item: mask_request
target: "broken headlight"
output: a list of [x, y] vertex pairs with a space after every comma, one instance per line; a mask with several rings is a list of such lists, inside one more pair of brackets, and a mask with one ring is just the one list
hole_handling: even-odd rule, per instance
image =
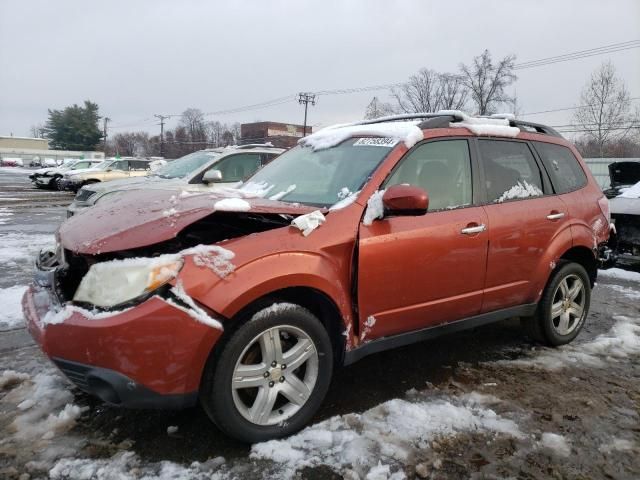
[[96, 306], [106, 308], [118, 305], [154, 291], [177, 276], [183, 264], [182, 258], [175, 255], [163, 255], [156, 258], [138, 258], [103, 262], [92, 265], [87, 273], [83, 278], [74, 296], [74, 301], [89, 303]]

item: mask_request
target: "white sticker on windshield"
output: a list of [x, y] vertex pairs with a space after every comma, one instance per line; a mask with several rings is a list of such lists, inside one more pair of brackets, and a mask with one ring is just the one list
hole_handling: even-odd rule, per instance
[[398, 143], [398, 140], [393, 138], [385, 138], [376, 137], [372, 138], [360, 138], [352, 145], [357, 146], [375, 146], [386, 147], [390, 148], [394, 146]]

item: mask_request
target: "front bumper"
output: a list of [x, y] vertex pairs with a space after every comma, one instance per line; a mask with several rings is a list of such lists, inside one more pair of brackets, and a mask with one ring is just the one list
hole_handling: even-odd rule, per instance
[[77, 307], [70, 308], [68, 317], [61, 323], [48, 323], [47, 313], [65, 307], [55, 292], [55, 270], [37, 270], [35, 282], [29, 287], [22, 300], [22, 306], [29, 332], [42, 349], [69, 379], [81, 389], [100, 398], [107, 403], [132, 408], [180, 408], [195, 404], [203, 369], [211, 351], [223, 332], [196, 321], [184, 310], [156, 295], [130, 308], [110, 314], [97, 314]]

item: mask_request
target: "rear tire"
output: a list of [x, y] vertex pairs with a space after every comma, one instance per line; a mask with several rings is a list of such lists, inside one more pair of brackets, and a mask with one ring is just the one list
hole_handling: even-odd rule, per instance
[[553, 273], [544, 291], [535, 316], [521, 320], [527, 335], [539, 342], [549, 346], [560, 346], [571, 342], [580, 332], [584, 325], [590, 306], [591, 288], [590, 279], [584, 267], [576, 263], [565, 263]]
[[206, 365], [200, 392], [201, 404], [208, 415], [221, 430], [230, 436], [242, 441], [252, 443], [287, 436], [303, 428], [311, 419], [322, 403], [330, 384], [333, 366], [332, 346], [327, 332], [319, 320], [310, 312], [301, 306], [290, 304], [280, 304], [262, 309], [232, 335], [219, 355], [212, 355]]

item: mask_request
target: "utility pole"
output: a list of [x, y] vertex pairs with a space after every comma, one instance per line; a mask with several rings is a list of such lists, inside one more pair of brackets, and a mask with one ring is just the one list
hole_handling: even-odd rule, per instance
[[300, 104], [304, 104], [305, 108], [304, 118], [303, 133], [303, 137], [306, 136], [307, 114], [308, 105], [310, 102], [313, 107], [316, 102], [316, 95], [310, 92], [300, 92], [298, 100]]
[[109, 117], [104, 117], [103, 122], [103, 128], [104, 144], [103, 153], [104, 151], [106, 157], [107, 140], [108, 132], [108, 126], [107, 126], [110, 119]]
[[154, 114], [154, 116], [160, 120], [160, 125], [161, 129], [160, 136], [160, 156], [164, 158], [164, 120], [170, 117], [171, 116], [167, 115]]

